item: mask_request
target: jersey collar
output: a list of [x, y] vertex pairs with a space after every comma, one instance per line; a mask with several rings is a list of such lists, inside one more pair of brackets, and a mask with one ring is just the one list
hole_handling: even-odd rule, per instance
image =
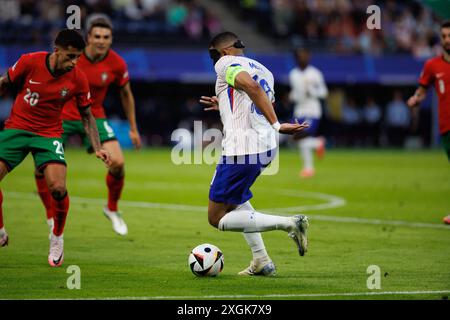
[[99, 60], [95, 60], [91, 59], [91, 57], [86, 53], [86, 49], [84, 49], [83, 52], [84, 55], [89, 62], [93, 64], [96, 63], [98, 63], [103, 61], [107, 58], [108, 54], [109, 56], [110, 48], [103, 57]]
[[50, 65], [50, 61], [49, 61], [51, 53], [47, 53], [46, 57], [45, 62], [47, 69], [51, 75], [52, 77], [57, 78], [57, 76], [51, 69]]

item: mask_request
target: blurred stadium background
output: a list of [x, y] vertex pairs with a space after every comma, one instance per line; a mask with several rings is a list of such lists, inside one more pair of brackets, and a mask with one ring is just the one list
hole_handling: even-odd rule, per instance
[[[207, 51], [209, 37], [225, 29], [238, 33], [247, 46], [247, 55], [255, 58], [272, 69], [276, 82], [277, 113], [282, 120], [289, 120], [293, 108], [288, 99], [288, 72], [295, 65], [292, 53], [293, 47], [304, 46], [312, 51], [312, 63], [323, 72], [331, 95], [323, 102], [324, 116], [319, 132], [327, 138], [329, 147], [429, 148], [438, 145], [436, 99], [432, 89], [420, 112], [419, 121], [413, 121], [404, 101], [414, 92], [424, 60], [439, 52], [439, 24], [450, 15], [450, 1], [286, 0], [97, 0], [71, 1], [46, 0], [0, 0], [0, 72], [4, 72], [22, 53], [38, 50], [51, 50], [50, 46], [57, 31], [65, 27], [68, 16], [65, 9], [74, 3], [81, 8], [82, 26], [90, 14], [100, 12], [109, 15], [114, 23], [114, 48], [123, 56], [128, 64], [136, 101], [138, 123], [145, 146], [169, 145], [171, 133], [179, 127], [192, 129], [194, 120], [203, 120], [207, 127], [220, 127], [220, 120], [216, 114], [203, 112], [198, 102], [199, 95], [213, 95], [215, 76]], [[114, 90], [110, 90], [106, 103], [107, 112], [123, 146], [130, 147], [120, 101]], [[381, 8], [381, 30], [367, 30], [367, 6], [375, 4]], [[12, 99], [0, 99], [0, 123], [8, 116]], [[370, 117], [369, 113], [374, 107], [379, 110], [379, 116]]]

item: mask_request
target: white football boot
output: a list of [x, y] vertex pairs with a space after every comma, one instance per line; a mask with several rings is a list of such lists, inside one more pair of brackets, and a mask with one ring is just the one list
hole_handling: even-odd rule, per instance
[[121, 235], [127, 235], [128, 231], [128, 230], [127, 226], [119, 212], [109, 210], [107, 206], [106, 205], [103, 209], [104, 214], [112, 223], [113, 230], [118, 234]]
[[1, 229], [0, 230], [0, 247], [3, 247], [8, 245], [8, 235], [4, 227]]
[[276, 268], [274, 264], [270, 258], [268, 257], [264, 257], [266, 258], [259, 259], [255, 259], [250, 262], [250, 266], [238, 273], [238, 275], [246, 275], [251, 276], [255, 275], [270, 276], [275, 276], [276, 274]]
[[61, 265], [63, 263], [64, 253], [64, 244], [63, 235], [56, 237], [52, 232], [50, 242], [50, 247], [48, 259], [49, 264], [53, 267], [57, 267]]
[[295, 226], [288, 234], [288, 236], [292, 238], [296, 244], [297, 245], [300, 256], [304, 256], [304, 255], [307, 251], [308, 242], [307, 237], [307, 230], [309, 226], [308, 217], [304, 215], [296, 215], [291, 218], [294, 220]]

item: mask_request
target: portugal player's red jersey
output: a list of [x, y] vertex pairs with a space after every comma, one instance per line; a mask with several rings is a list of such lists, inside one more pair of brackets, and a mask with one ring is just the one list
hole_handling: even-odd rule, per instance
[[[110, 84], [113, 83], [122, 88], [129, 80], [126, 62], [113, 50], [111, 48], [103, 59], [103, 60], [95, 62], [89, 60], [85, 53], [82, 54], [77, 64], [86, 75], [89, 82], [93, 102], [91, 106], [92, 115], [96, 118], [106, 118], [105, 112], [103, 106], [103, 102]], [[81, 119], [74, 100], [70, 100], [65, 106], [63, 110], [63, 120], [79, 120]]]
[[434, 83], [435, 88], [438, 96], [439, 106], [438, 110], [439, 118], [439, 130], [441, 134], [443, 134], [450, 131], [450, 63], [444, 60], [443, 56], [439, 56], [434, 58], [427, 60], [425, 64], [420, 77], [419, 84], [426, 87]]
[[90, 100], [89, 85], [86, 77], [82, 71], [75, 66], [72, 70], [56, 77], [51, 72], [49, 66], [49, 59], [50, 53], [46, 52], [35, 52], [35, 53], [23, 54], [20, 58], [8, 71], [9, 80], [19, 89], [9, 117], [5, 122], [5, 129], [19, 129], [29, 131], [45, 137], [60, 137], [63, 131], [62, 126], [62, 122], [61, 111], [64, 105], [68, 100], [75, 99], [76, 103], [81, 107], [86, 107], [90, 105]]

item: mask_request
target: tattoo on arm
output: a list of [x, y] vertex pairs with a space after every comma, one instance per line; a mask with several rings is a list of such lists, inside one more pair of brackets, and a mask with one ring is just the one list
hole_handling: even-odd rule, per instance
[[81, 117], [84, 129], [88, 137], [95, 152], [101, 149], [101, 145], [98, 130], [97, 128], [95, 119], [91, 112], [90, 107], [85, 107], [87, 108], [79, 108], [79, 110]]

